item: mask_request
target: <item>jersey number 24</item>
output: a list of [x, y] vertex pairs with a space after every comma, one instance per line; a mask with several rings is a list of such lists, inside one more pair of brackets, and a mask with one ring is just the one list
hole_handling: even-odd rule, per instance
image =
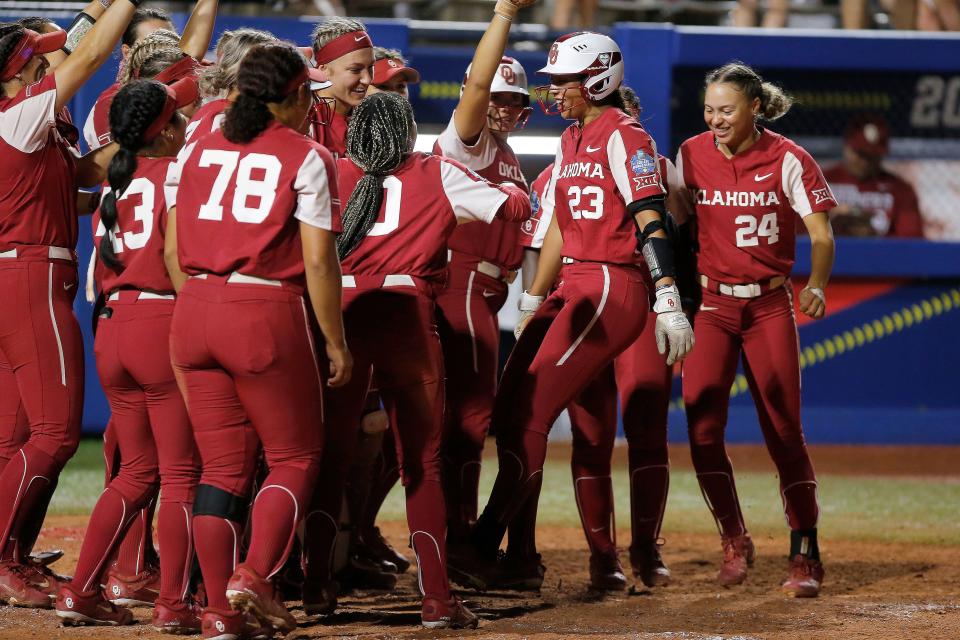
[[779, 239], [779, 230], [776, 213], [772, 212], [761, 216], [759, 223], [756, 216], [745, 214], [736, 217], [735, 223], [738, 227], [736, 233], [736, 247], [742, 247], [758, 246], [761, 238], [767, 238], [767, 244], [776, 244]]

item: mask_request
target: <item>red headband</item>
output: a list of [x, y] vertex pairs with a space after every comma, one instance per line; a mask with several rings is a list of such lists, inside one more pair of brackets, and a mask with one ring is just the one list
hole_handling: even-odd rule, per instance
[[297, 91], [300, 86], [306, 83], [309, 78], [309, 71], [306, 65], [304, 66], [301, 72], [291, 79], [287, 86], [284, 88], [283, 96], [286, 97]]
[[[196, 76], [197, 72], [198, 64], [196, 60], [190, 56], [185, 54], [182, 58], [156, 75], [153, 79], [164, 84], [170, 84], [186, 77]], [[133, 77], [138, 79], [140, 76], [140, 68], [133, 72]]]
[[34, 55], [50, 53], [64, 46], [66, 39], [66, 32], [61, 30], [42, 35], [25, 28], [24, 34], [17, 46], [10, 55], [0, 75], [0, 81], [8, 81], [18, 74], [29, 62]]
[[318, 66], [326, 64], [351, 52], [367, 48], [373, 48], [372, 41], [366, 31], [354, 31], [341, 35], [319, 49], [315, 49], [315, 64]]
[[170, 122], [175, 111], [196, 102], [199, 95], [199, 90], [196, 78], [187, 77], [178, 81], [172, 85], [163, 85], [166, 91], [166, 98], [163, 108], [157, 117], [144, 133], [142, 139], [145, 144], [149, 144], [153, 139], [157, 137]]

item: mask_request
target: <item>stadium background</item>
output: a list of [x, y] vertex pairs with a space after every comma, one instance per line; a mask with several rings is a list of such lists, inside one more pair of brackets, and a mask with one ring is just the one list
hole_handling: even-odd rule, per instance
[[[636, 89], [644, 106], [642, 119], [663, 153], [673, 155], [680, 141], [702, 130], [700, 99], [704, 71], [730, 59], [742, 59], [798, 97], [799, 105], [773, 128], [800, 141], [825, 166], [840, 158], [843, 128], [850, 117], [861, 112], [883, 113], [893, 132], [889, 165], [917, 187], [928, 240], [838, 238], [837, 262], [829, 293], [829, 315], [818, 323], [800, 321], [805, 429], [812, 443], [899, 443], [960, 444], [960, 410], [955, 363], [960, 361], [960, 245], [950, 242], [960, 240], [960, 40], [959, 36], [890, 32], [775, 31], [645, 24], [617, 24], [609, 31], [626, 53], [626, 83]], [[375, 43], [401, 49], [424, 78], [422, 84], [411, 88], [411, 97], [421, 128], [420, 148], [428, 149], [456, 104], [461, 78], [483, 25], [430, 23], [369, 19], [367, 23]], [[535, 110], [527, 129], [512, 140], [531, 179], [551, 160], [563, 122]], [[91, 307], [79, 297], [75, 307], [85, 334], [88, 358], [84, 432], [101, 432], [109, 415], [92, 360]], [[221, 16], [217, 19], [217, 32], [249, 24], [305, 45], [316, 18]], [[728, 439], [733, 442], [758, 442], [762, 440], [744, 377], [739, 376], [733, 387]], [[520, 50], [509, 51], [527, 67], [532, 87], [543, 80], [532, 72], [542, 65], [549, 34], [543, 29], [520, 31]], [[100, 92], [114, 81], [117, 60], [102, 69], [69, 105], [80, 126]], [[676, 399], [670, 419], [672, 441], [685, 441], [685, 419]], [[515, 313], [512, 299], [501, 314], [505, 352], [509, 350]], [[91, 248], [88, 218], [83, 222], [79, 248], [81, 264], [86, 264]], [[800, 240], [796, 273], [801, 283], [808, 267], [808, 247]], [[175, 25], [182, 29], [187, 15], [174, 14]], [[562, 418], [557, 435], [565, 435]]]

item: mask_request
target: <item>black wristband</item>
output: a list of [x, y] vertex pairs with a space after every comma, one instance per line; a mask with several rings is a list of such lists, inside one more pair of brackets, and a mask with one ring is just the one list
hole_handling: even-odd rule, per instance
[[642, 248], [642, 252], [654, 283], [658, 282], [660, 279], [668, 277], [672, 278], [675, 277], [675, 271], [673, 257], [673, 249], [670, 240], [666, 238], [652, 237], [648, 237], [644, 242]]

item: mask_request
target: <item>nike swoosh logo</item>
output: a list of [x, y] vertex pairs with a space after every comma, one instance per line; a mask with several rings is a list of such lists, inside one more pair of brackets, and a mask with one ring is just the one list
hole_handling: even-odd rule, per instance
[[493, 297], [497, 294], [494, 292], [484, 290], [482, 293], [483, 297], [487, 298], [492, 297]]
[[701, 305], [699, 309], [702, 311], [711, 311], [718, 310], [718, 308], [714, 307], [710, 307], [703, 305]]
[[600, 147], [595, 147], [595, 148], [588, 145], [585, 150], [589, 153], [595, 152], [600, 150], [602, 148]]
[[74, 284], [72, 283], [64, 283], [63, 286], [64, 290], [68, 290], [74, 286]]
[[761, 175], [758, 174], [754, 176], [754, 180], [757, 182], [761, 182], [769, 178], [774, 174], [772, 172], [761, 176]]
[[357, 42], [361, 42], [367, 39], [367, 36], [358, 36], [360, 37], [356, 37], [353, 39]]
[[595, 533], [603, 530], [607, 528], [604, 526], [600, 526], [602, 527], [595, 528], [591, 528], [591, 533]]

